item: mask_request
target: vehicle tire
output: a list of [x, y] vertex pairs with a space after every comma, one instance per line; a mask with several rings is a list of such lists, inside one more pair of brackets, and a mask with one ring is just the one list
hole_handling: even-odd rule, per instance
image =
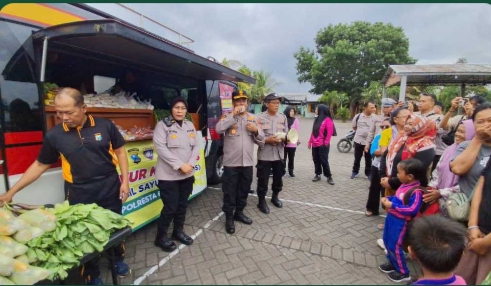
[[221, 181], [223, 174], [224, 170], [223, 161], [223, 154], [216, 156], [214, 162], [212, 166], [212, 173], [210, 178], [209, 179], [209, 184], [213, 185], [221, 183]]
[[344, 138], [337, 143], [337, 147], [338, 151], [342, 153], [346, 153], [350, 152], [350, 151], [352, 147], [352, 143], [348, 140]]

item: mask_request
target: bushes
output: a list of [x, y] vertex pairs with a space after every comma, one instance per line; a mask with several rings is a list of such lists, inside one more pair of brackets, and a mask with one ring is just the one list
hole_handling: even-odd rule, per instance
[[350, 112], [348, 108], [345, 107], [341, 107], [337, 109], [336, 118], [343, 120], [341, 121], [345, 123], [350, 116]]

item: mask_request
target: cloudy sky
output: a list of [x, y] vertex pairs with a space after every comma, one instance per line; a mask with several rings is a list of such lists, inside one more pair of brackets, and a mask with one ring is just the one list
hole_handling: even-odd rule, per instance
[[[383, 22], [402, 27], [410, 41], [409, 55], [418, 59], [418, 64], [450, 64], [462, 57], [467, 58], [470, 63], [482, 63], [491, 64], [491, 5], [485, 4], [124, 4], [135, 10], [187, 36], [196, 42], [188, 46], [201, 56], [212, 56], [220, 61], [224, 58], [237, 60], [254, 70], [262, 69], [272, 73], [273, 78], [282, 84], [276, 87], [276, 92], [307, 92], [312, 87], [308, 84], [301, 84], [297, 81], [294, 54], [301, 46], [313, 48], [315, 36], [320, 29], [330, 24], [349, 23], [356, 21]], [[139, 18], [115, 4], [90, 4], [90, 5], [137, 25], [141, 24]], [[147, 21], [143, 21], [144, 28], [158, 34], [177, 41], [177, 37], [164, 31]]]

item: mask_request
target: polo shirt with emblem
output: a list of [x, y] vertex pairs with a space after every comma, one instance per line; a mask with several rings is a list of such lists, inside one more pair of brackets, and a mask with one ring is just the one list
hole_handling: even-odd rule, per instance
[[43, 164], [54, 164], [61, 156], [62, 164], [63, 177], [68, 183], [79, 184], [84, 184], [89, 183], [94, 180], [102, 179], [117, 172], [116, 168], [118, 161], [114, 151], [124, 146], [125, 141], [114, 123], [108, 119], [104, 118], [96, 118], [87, 114], [87, 119], [83, 127], [69, 128], [66, 124], [61, 123], [49, 130], [45, 136], [41, 150], [37, 160]]

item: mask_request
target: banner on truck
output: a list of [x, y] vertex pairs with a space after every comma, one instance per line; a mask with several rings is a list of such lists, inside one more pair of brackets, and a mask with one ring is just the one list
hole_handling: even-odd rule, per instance
[[[128, 200], [123, 205], [123, 215], [133, 222], [132, 229], [136, 230], [158, 218], [163, 206], [160, 195], [155, 174], [158, 156], [151, 140], [132, 142], [126, 143], [125, 147], [128, 158], [129, 166], [129, 180], [130, 192]], [[207, 184], [204, 155], [204, 150], [200, 147], [200, 152], [199, 159], [195, 167], [195, 181], [190, 199], [206, 189]], [[201, 133], [198, 133], [198, 140], [202, 140]]]
[[221, 83], [219, 83], [219, 88], [220, 98], [221, 102], [222, 114], [226, 114], [232, 111], [233, 110], [232, 95], [234, 88], [231, 86], [227, 84]]

